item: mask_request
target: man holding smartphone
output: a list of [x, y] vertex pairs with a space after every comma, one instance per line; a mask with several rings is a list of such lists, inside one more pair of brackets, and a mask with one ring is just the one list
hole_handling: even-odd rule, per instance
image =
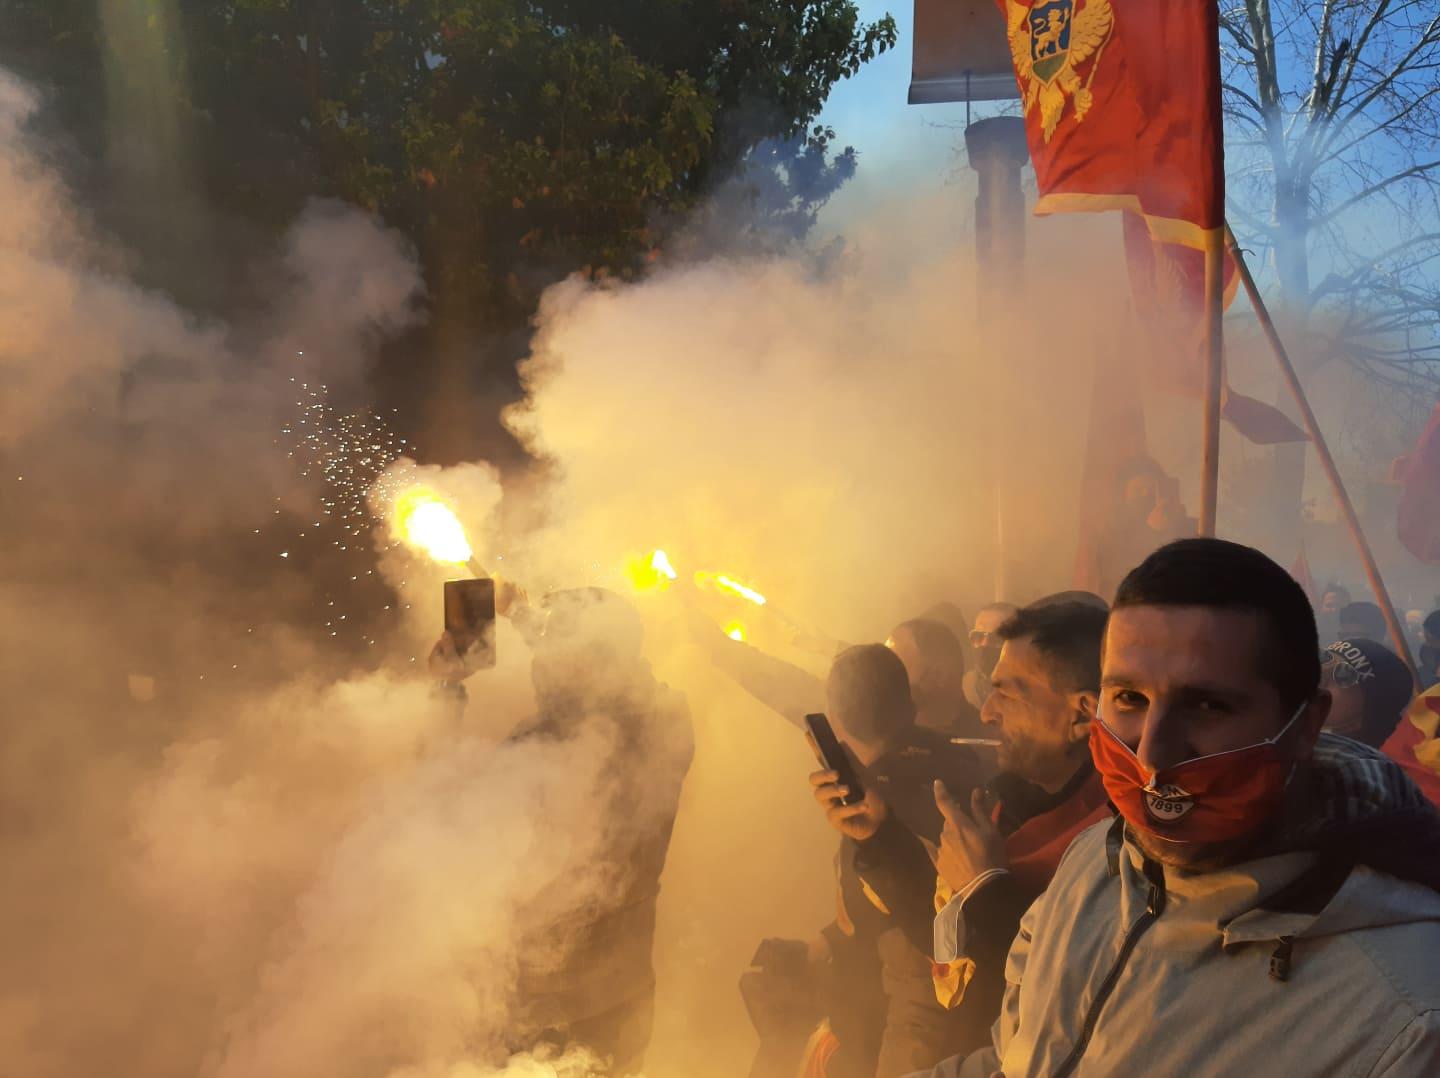
[[945, 819], [938, 838], [908, 828], [879, 794], [851, 807], [839, 803], [831, 774], [822, 772], [811, 779], [833, 825], [855, 842], [857, 869], [916, 947], [935, 954], [933, 993], [945, 1012], [951, 1042], [974, 1046], [986, 1043], [1004, 988], [1004, 961], [1026, 906], [1044, 889], [1071, 838], [1106, 814], [1105, 795], [1089, 756], [1087, 737], [1099, 686], [1101, 641], [1107, 614], [1091, 597], [1058, 596], [1023, 609], [994, 631], [1001, 650], [982, 718], [1000, 740], [997, 752], [1000, 773], [986, 788], [975, 788], [964, 774], [939, 776], [932, 793]]
[[831, 1008], [830, 1023], [839, 1048], [825, 1071], [832, 1078], [891, 1078], [929, 1064], [960, 1048], [952, 1024], [933, 993], [929, 947], [919, 947], [865, 878], [857, 863], [861, 844], [840, 822], [879, 805], [904, 828], [936, 843], [943, 822], [934, 802], [933, 782], [942, 776], [968, 794], [989, 772], [971, 749], [953, 745], [947, 737], [918, 725], [905, 666], [892, 650], [879, 644], [848, 648], [836, 660], [826, 681], [827, 716], [865, 795], [858, 802], [835, 770], [823, 769], [810, 777], [816, 796], [843, 837], [838, 855], [839, 918], [823, 935], [829, 946], [837, 1006]]

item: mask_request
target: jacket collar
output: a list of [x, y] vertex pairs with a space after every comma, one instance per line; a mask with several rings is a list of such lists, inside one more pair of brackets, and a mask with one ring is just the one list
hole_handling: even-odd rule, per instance
[[1400, 881], [1360, 865], [1349, 873], [1327, 903], [1317, 912], [1270, 909], [1260, 906], [1238, 916], [1223, 926], [1223, 943], [1225, 947], [1286, 937], [1311, 940], [1361, 930], [1440, 920], [1440, 894], [1422, 885]]

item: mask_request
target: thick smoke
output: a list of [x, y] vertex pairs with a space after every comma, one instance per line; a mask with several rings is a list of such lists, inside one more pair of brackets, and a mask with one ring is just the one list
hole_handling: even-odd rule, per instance
[[[388, 1078], [590, 1071], [516, 1039], [514, 969], [615, 888], [594, 855], [620, 825], [593, 808], [606, 750], [602, 733], [550, 744], [504, 739], [532, 710], [525, 643], [502, 622], [499, 667], [472, 677], [465, 715], [433, 696], [423, 673], [446, 570], [394, 548], [371, 564], [391, 588], [389, 631], [370, 631], [357, 675], [307, 613], [345, 595], [354, 560], [300, 536], [324, 518], [325, 475], [305, 475], [281, 436], [318, 383], [345, 399], [357, 397], [376, 344], [413, 321], [422, 284], [403, 245], [365, 216], [328, 204], [311, 208], [256, 276], [273, 283], [270, 308], [229, 323], [200, 319], [125, 281], [126, 256], [103, 241], [25, 136], [31, 94], [10, 83], [0, 132], [15, 214], [3, 213], [7, 324], [26, 328], [6, 357], [7, 473], [3, 638], [9, 707], [3, 763], [7, 858], [15, 880], [0, 908], [13, 937], [0, 993], [0, 1055], [38, 1076], [101, 1072], [122, 1059], [133, 1073], [241, 1078], [328, 1074]], [[938, 600], [985, 596], [984, 410], [999, 371], [1018, 412], [1005, 448], [1017, 471], [1083, 443], [1084, 413], [1052, 402], [1080, 396], [1096, 346], [1082, 331], [1094, 293], [1057, 271], [1005, 287], [1045, 310], [1040, 332], [1004, 325], [981, 341], [960, 225], [937, 199], [854, 235], [851, 252], [820, 267], [803, 258], [692, 263], [625, 290], [565, 284], [546, 297], [525, 378], [531, 395], [509, 422], [548, 466], [530, 486], [503, 485], [484, 463], [441, 471], [398, 460], [385, 481], [422, 481], [457, 506], [482, 561], [532, 592], [591, 583], [632, 591], [623, 568], [663, 546], [682, 572], [726, 572], [770, 594], [766, 611], [714, 593], [698, 599], [716, 624], [743, 619], [754, 641], [822, 674], [826, 657], [792, 646], [797, 634], [869, 641]], [[798, 732], [724, 682], [692, 646], [671, 593], [638, 595], [657, 672], [689, 697], [698, 741], [664, 881], [656, 952], [660, 984], [651, 1077], [722, 1078], [744, 1071], [753, 1042], [735, 984], [762, 935], [812, 936], [833, 916], [829, 833], [810, 800], [805, 775], [813, 765]], [[1014, 508], [1037, 523], [1015, 548], [1049, 575], [1063, 575], [1072, 551], [1038, 526], [1074, 511], [1075, 469], [1053, 468]], [[1021, 392], [1041, 372], [1054, 398]]]
[[[600, 1064], [575, 1054], [556, 1060], [517, 1032], [516, 967], [563, 953], [567, 928], [618, 886], [596, 853], [647, 815], [614, 820], [595, 810], [610, 744], [598, 724], [565, 741], [508, 738], [535, 711], [526, 642], [502, 620], [497, 668], [471, 677], [466, 709], [432, 692], [423, 661], [440, 625], [442, 568], [401, 548], [357, 552], [355, 516], [324, 512], [387, 512], [386, 492], [336, 486], [337, 459], [304, 469], [288, 437], [323, 384], [342, 415], [360, 404], [376, 347], [418, 319], [424, 286], [406, 245], [368, 216], [330, 203], [311, 206], [254, 274], [270, 305], [226, 320], [196, 316], [126, 278], [130, 260], [83, 213], [27, 133], [39, 101], [27, 87], [0, 76], [0, 499], [1, 849], [8, 885], [0, 899], [0, 1060], [33, 1078], [118, 1072], [168, 1078], [588, 1076]], [[682, 574], [725, 572], [767, 594], [765, 609], [711, 590], [693, 600], [716, 626], [740, 622], [753, 642], [821, 675], [827, 658], [813, 640], [868, 642], [943, 599], [972, 608], [993, 596], [989, 554], [997, 526], [987, 476], [1004, 477], [1010, 598], [1022, 601], [1070, 584], [1092, 370], [1100, 357], [1143, 358], [1127, 329], [1117, 224], [1112, 219], [1051, 221], [1032, 229], [1024, 275], [1005, 280], [970, 257], [969, 192], [952, 190], [868, 208], [841, 255], [684, 263], [628, 287], [564, 283], [546, 295], [511, 428], [546, 465], [521, 482], [478, 462], [447, 470], [394, 460], [380, 487], [420, 481], [456, 506], [482, 563], [537, 596], [553, 588], [601, 584], [632, 595], [647, 623], [647, 659], [690, 702], [697, 746], [665, 872], [656, 949], [659, 989], [650, 1078], [727, 1078], [746, 1071], [753, 1041], [735, 984], [762, 936], [812, 936], [834, 916], [828, 831], [804, 781], [813, 763], [797, 731], [728, 684], [693, 644], [675, 590], [635, 592], [635, 569], [662, 547]], [[1152, 397], [1151, 445], [1195, 507], [1195, 403]], [[1252, 457], [1227, 440], [1227, 480], [1237, 491]]]
[[[0, 982], [0, 1054], [8, 1070], [38, 1077], [114, 1071], [159, 1076], [393, 1075], [408, 1078], [586, 1074], [597, 1068], [581, 1054], [557, 1058], [508, 1038], [516, 942], [539, 914], [562, 923], [609, 881], [591, 867], [605, 828], [588, 806], [607, 743], [598, 729], [568, 742], [500, 742], [532, 706], [522, 642], [502, 626], [502, 666], [488, 674], [484, 703], [461, 717], [418, 672], [438, 621], [439, 569], [391, 550], [375, 568], [395, 584], [395, 615], [358, 672], [318, 634], [319, 580], [297, 566], [310, 516], [337, 538], [309, 566], [324, 572], [348, 536], [323, 510], [327, 499], [364, 496], [302, 469], [290, 445], [311, 400], [356, 400], [378, 343], [414, 322], [422, 282], [406, 246], [367, 216], [331, 203], [311, 206], [256, 274], [272, 304], [231, 324], [195, 316], [123, 275], [129, 261], [81, 211], [28, 132], [40, 100], [8, 75], [0, 80], [0, 301], [4, 319], [1, 413], [0, 648], [5, 704], [0, 763], [0, 837], [10, 882], [0, 906], [7, 960]], [[499, 495], [488, 471], [454, 489], [471, 507]]]

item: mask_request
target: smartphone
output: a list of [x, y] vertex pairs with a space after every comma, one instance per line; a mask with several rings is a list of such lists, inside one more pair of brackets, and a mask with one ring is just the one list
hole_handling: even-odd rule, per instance
[[457, 649], [470, 665], [493, 667], [496, 661], [495, 644], [495, 585], [492, 578], [449, 580], [444, 583], [444, 628], [454, 638]]
[[805, 725], [813, 740], [818, 759], [824, 768], [836, 772], [839, 784], [848, 787], [850, 793], [839, 802], [844, 805], [853, 805], [864, 799], [865, 793], [848, 755], [844, 751], [825, 714], [810, 714], [805, 716]]

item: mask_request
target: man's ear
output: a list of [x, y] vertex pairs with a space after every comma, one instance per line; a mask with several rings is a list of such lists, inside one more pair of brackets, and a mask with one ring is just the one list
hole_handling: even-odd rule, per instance
[[1078, 743], [1088, 741], [1092, 722], [1096, 719], [1098, 704], [1098, 694], [1090, 691], [1080, 691], [1069, 695], [1068, 699], [1072, 712], [1071, 724], [1068, 733], [1070, 743]]
[[1296, 744], [1296, 759], [1303, 762], [1311, 759], [1315, 743], [1329, 716], [1334, 699], [1328, 690], [1320, 690], [1305, 706], [1305, 710], [1299, 715], [1298, 722], [1301, 728], [1298, 733]]

